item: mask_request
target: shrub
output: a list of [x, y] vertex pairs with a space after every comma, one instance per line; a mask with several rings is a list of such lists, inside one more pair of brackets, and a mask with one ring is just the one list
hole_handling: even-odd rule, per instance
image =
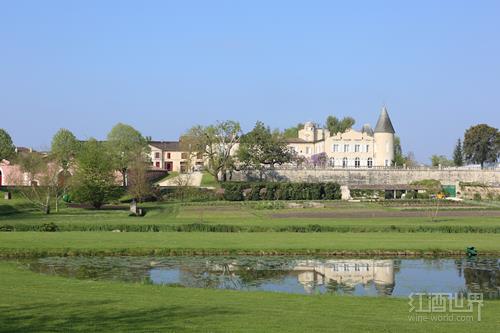
[[229, 201], [254, 200], [324, 200], [338, 200], [341, 196], [339, 184], [331, 182], [323, 183], [294, 183], [276, 182], [258, 183], [236, 182], [227, 182], [220, 185], [224, 188], [224, 199]]
[[14, 227], [11, 225], [0, 225], [0, 232], [9, 232], [14, 231]]
[[478, 192], [477, 192], [473, 195], [473, 199], [477, 201], [481, 201], [482, 199], [481, 194]]
[[59, 231], [59, 228], [55, 223], [51, 222], [49, 223], [45, 223], [41, 225], [39, 230], [43, 232], [55, 232]]

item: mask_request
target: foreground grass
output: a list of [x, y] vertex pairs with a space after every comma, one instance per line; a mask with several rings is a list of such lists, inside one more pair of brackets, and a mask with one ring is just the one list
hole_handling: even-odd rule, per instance
[[37, 232], [2, 232], [0, 236], [0, 255], [6, 256], [53, 255], [73, 255], [86, 254], [90, 255], [113, 254], [137, 255], [204, 254], [234, 253], [247, 254], [304, 254], [313, 253], [338, 254], [463, 254], [467, 246], [473, 245], [477, 247], [480, 254], [500, 254], [500, 234], [483, 234], [479, 236], [474, 234], [402, 233], [281, 233], [206, 233], [200, 232], [150, 233], [74, 232], [45, 233]]
[[368, 298], [326, 295], [309, 296], [260, 292], [242, 292], [222, 290], [194, 289], [98, 281], [88, 281], [41, 275], [17, 268], [15, 263], [0, 263], [0, 332], [190, 332], [194, 331], [211, 332], [401, 332], [409, 331], [418, 332], [497, 332], [500, 324], [500, 301], [485, 301], [481, 322], [412, 322], [408, 320], [408, 299], [388, 298]]

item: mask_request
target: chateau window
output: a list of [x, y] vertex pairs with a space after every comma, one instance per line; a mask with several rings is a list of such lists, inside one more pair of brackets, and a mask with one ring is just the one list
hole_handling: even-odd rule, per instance
[[349, 145], [348, 144], [344, 144], [344, 152], [349, 152]]
[[372, 168], [373, 166], [373, 162], [372, 158], [368, 158], [367, 162], [367, 166], [368, 168]]
[[181, 152], [181, 158], [183, 159], [187, 159], [188, 157], [188, 153], [183, 152], [182, 154]]
[[370, 151], [369, 147], [371, 146], [367, 145], [366, 146], [366, 152], [369, 152]]
[[345, 168], [346, 168], [348, 164], [348, 160], [345, 156], [342, 161], [342, 167]]
[[310, 154], [310, 148], [308, 147], [306, 147], [306, 154]]
[[160, 153], [159, 152], [155, 152], [155, 158], [158, 158], [156, 159], [160, 158]]
[[355, 264], [355, 271], [360, 271], [360, 265], [359, 264]]
[[201, 152], [197, 153], [196, 157], [197, 155], [197, 159], [203, 159], [203, 153], [199, 153]]
[[167, 153], [167, 159], [170, 159], [171, 157], [171, 153]]
[[389, 161], [387, 160], [385, 160], [385, 166], [389, 166]]
[[339, 150], [339, 145], [338, 144], [334, 144], [332, 148], [333, 153], [334, 152], [338, 152]]
[[330, 166], [333, 167], [335, 166], [335, 160], [332, 156], [332, 158], [330, 158], [329, 163]]
[[155, 165], [155, 166], [159, 168], [160, 166], [160, 162], [156, 162]]
[[357, 144], [355, 146], [355, 152], [360, 152], [360, 146], [361, 145]]
[[361, 158], [357, 157], [355, 159], [355, 168], [359, 168], [360, 166], [360, 159]]

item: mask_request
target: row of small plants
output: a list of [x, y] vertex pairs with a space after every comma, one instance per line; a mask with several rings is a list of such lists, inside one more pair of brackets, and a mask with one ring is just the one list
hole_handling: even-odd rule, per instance
[[47, 232], [64, 232], [68, 231], [101, 232], [170, 232], [226, 232], [230, 233], [237, 232], [297, 232], [301, 233], [318, 232], [354, 232], [358, 233], [367, 232], [390, 232], [409, 233], [426, 232], [449, 233], [500, 233], [500, 226], [477, 226], [467, 225], [461, 226], [439, 225], [402, 226], [390, 225], [386, 226], [382, 225], [365, 226], [347, 225], [339, 225], [335, 226], [314, 224], [302, 225], [270, 226], [263, 226], [196, 223], [188, 224], [171, 225], [165, 224], [92, 224], [88, 223], [76, 224], [71, 223], [65, 224], [45, 223], [47, 224], [33, 224], [0, 225], [0, 232], [26, 232], [30, 231]]

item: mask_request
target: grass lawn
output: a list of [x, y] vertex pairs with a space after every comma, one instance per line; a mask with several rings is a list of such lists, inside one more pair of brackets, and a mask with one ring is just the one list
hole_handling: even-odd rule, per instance
[[310, 296], [259, 292], [242, 292], [222, 290], [196, 289], [111, 282], [80, 280], [38, 274], [19, 268], [13, 263], [1, 262], [0, 270], [0, 332], [190, 332], [194, 331], [211, 332], [401, 332], [409, 331], [418, 332], [496, 332], [500, 326], [500, 301], [485, 301], [482, 311], [482, 320], [469, 322], [409, 322], [408, 299], [375, 297], [371, 298], [325, 295]]
[[[142, 218], [129, 217], [128, 210], [115, 211], [109, 210], [88, 210], [73, 208], [61, 208], [60, 212], [46, 215], [34, 210], [22, 200], [16, 199], [5, 203], [0, 203], [0, 225], [10, 225], [21, 231], [36, 230], [35, 226], [52, 222], [57, 224], [64, 231], [94, 231], [118, 229], [132, 231], [146, 231], [150, 230], [175, 231], [177, 227], [193, 224], [224, 226], [229, 228], [216, 228], [210, 231], [221, 231], [233, 229], [232, 231], [305, 231], [300, 229], [313, 225], [325, 228], [309, 228], [313, 231], [360, 232], [467, 232], [500, 233], [500, 216], [440, 216], [432, 223], [429, 212], [414, 212], [416, 216], [392, 217], [369, 217], [370, 213], [399, 212], [397, 208], [388, 208], [372, 203], [347, 205], [343, 203], [331, 203], [332, 206], [318, 209], [290, 209], [268, 210], [257, 209], [252, 204], [219, 202], [211, 203], [197, 203], [184, 205], [176, 203], [148, 203], [141, 205], [146, 208], [147, 214]], [[313, 214], [318, 213], [339, 213], [339, 217], [318, 218]], [[354, 217], [356, 213], [365, 212], [364, 217]], [[311, 216], [303, 215], [310, 212]], [[148, 228], [153, 225], [157, 228]]]
[[117, 233], [107, 232], [1, 232], [0, 237], [0, 255], [8, 256], [43, 255], [111, 254], [123, 254], [138, 255], [157, 254], [162, 255], [188, 253], [253, 253], [257, 254], [290, 253], [340, 253], [344, 251], [348, 253], [375, 254], [405, 252], [436, 254], [464, 254], [466, 246], [475, 245], [480, 254], [500, 254], [500, 234], [481, 234], [465, 233], [459, 234], [425, 233], [292, 233], [285, 232], [241, 233], [167, 232], [150, 233], [138, 232]]
[[205, 171], [202, 176], [201, 185], [199, 186], [204, 187], [209, 187], [220, 188], [220, 184], [219, 183], [215, 178], [214, 176]]

